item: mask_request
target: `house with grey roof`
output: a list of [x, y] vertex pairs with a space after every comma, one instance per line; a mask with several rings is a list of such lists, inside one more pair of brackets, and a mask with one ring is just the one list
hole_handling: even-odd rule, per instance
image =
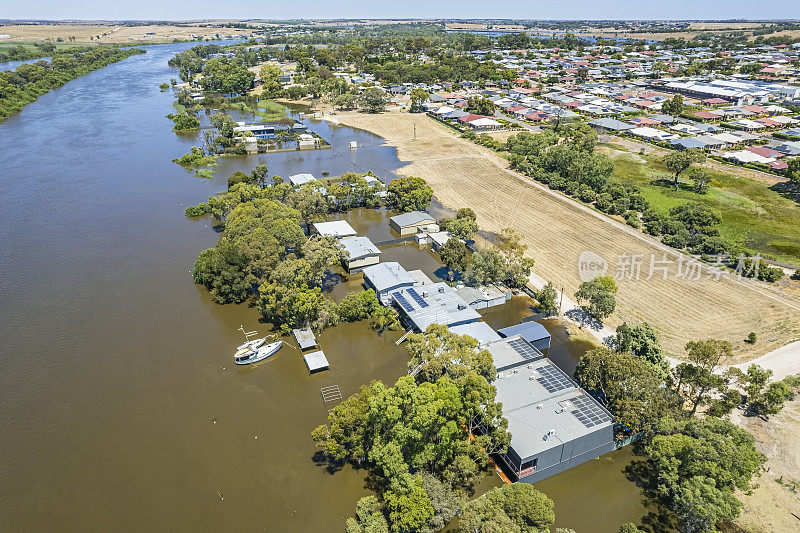
[[589, 121], [588, 124], [599, 131], [622, 132], [631, 130], [636, 127], [632, 125], [612, 118], [601, 118], [599, 119]]
[[482, 316], [456, 294], [455, 290], [444, 282], [414, 287], [409, 287], [391, 292], [391, 298], [394, 305], [399, 311], [402, 321], [411, 329], [417, 332], [423, 332], [432, 324], [438, 324], [446, 326], [455, 326], [480, 321]]
[[417, 280], [397, 262], [384, 262], [362, 268], [365, 284], [368, 288], [372, 288], [383, 305], [392, 305], [391, 292], [408, 287], [414, 287]]
[[345, 239], [350, 237], [354, 237], [358, 234], [346, 220], [336, 220], [334, 221], [320, 222], [312, 224], [314, 231], [318, 234], [324, 237], [331, 237], [341, 239]]
[[340, 242], [347, 256], [343, 259], [343, 265], [349, 273], [357, 272], [365, 267], [379, 263], [381, 251], [375, 246], [369, 238], [360, 236], [350, 238], [340, 239]]
[[493, 356], [498, 372], [494, 385], [497, 391], [496, 400], [503, 405], [503, 415], [508, 421], [508, 430], [512, 437], [508, 451], [500, 457], [517, 481], [532, 483], [564, 471], [615, 449], [613, 417], [602, 405], [579, 387], [559, 368], [518, 334], [484, 346]]
[[423, 211], [412, 211], [391, 217], [389, 221], [390, 228], [400, 235], [401, 237], [415, 234], [422, 228], [435, 224], [436, 220], [430, 215]]

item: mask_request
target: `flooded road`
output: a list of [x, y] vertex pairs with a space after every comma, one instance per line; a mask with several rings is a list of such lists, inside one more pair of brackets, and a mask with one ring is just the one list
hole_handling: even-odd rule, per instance
[[[195, 178], [170, 161], [200, 142], [171, 132], [172, 92], [160, 92], [158, 85], [176, 76], [165, 62], [191, 43], [148, 47], [147, 52], [87, 75], [45, 95], [0, 126], [0, 205], [5, 221], [0, 227], [0, 457], [0, 522], [5, 530], [340, 531], [364, 490], [362, 473], [347, 469], [330, 476], [311, 459], [315, 450], [308, 433], [324, 420], [330, 406], [321, 398], [320, 387], [338, 385], [345, 397], [373, 378], [392, 382], [406, 371], [405, 349], [394, 344], [399, 332], [378, 336], [365, 324], [344, 324], [319, 335], [332, 370], [309, 376], [297, 350], [289, 345], [264, 363], [245, 368], [233, 366], [230, 352], [242, 339], [238, 327], [268, 333], [252, 307], [214, 305], [206, 292], [192, 283], [190, 272], [196, 256], [219, 239], [209, 222], [186, 220], [182, 210], [225, 188], [227, 176], [265, 161], [273, 174], [284, 176], [302, 172], [335, 174], [369, 168], [387, 180], [400, 165], [394, 150], [369, 133], [319, 122], [306, 122], [333, 145], [333, 149], [220, 159], [213, 182]], [[579, 532], [613, 532], [630, 510], [604, 504], [609, 485], [630, 487], [615, 464], [598, 473], [583, 466], [558, 477], [571, 475], [605, 512], [604, 524], [582, 527]], [[430, 254], [401, 245], [384, 251], [384, 260], [400, 260], [435, 276], [437, 265]], [[379, 240], [383, 215], [350, 214], [356, 227]], [[565, 490], [553, 496], [558, 507], [581, 513], [586, 504]], [[590, 523], [592, 516], [559, 516], [559, 524]], [[346, 148], [353, 139], [361, 146], [354, 154]]]

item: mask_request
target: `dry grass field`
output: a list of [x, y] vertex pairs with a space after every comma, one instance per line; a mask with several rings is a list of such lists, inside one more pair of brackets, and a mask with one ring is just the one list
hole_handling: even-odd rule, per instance
[[[191, 35], [211, 36], [216, 34], [233, 36], [245, 34], [249, 34], [251, 30], [232, 28], [221, 28], [201, 27], [197, 25], [163, 25], [141, 26], [122, 26], [110, 23], [65, 23], [63, 24], [25, 24], [0, 26], [0, 33], [10, 35], [9, 41], [22, 41], [31, 42], [48, 40], [55, 41], [60, 38], [66, 43], [70, 37], [75, 37], [75, 42], [124, 43], [149, 42], [169, 42], [174, 39], [189, 40]], [[101, 38], [92, 40], [97, 36]]]
[[[437, 198], [449, 208], [472, 207], [478, 215], [478, 222], [484, 230], [498, 232], [505, 227], [512, 227], [521, 235], [536, 263], [535, 272], [572, 293], [580, 283], [577, 266], [582, 251], [593, 251], [608, 261], [610, 274], [616, 274], [617, 256], [640, 256], [643, 262], [640, 280], [619, 280], [618, 311], [608, 322], [612, 327], [624, 321], [635, 322], [646, 320], [657, 327], [668, 350], [680, 356], [687, 341], [714, 337], [729, 340], [736, 348], [737, 360], [746, 360], [769, 351], [800, 335], [800, 301], [762, 283], [737, 281], [729, 279], [714, 280], [705, 275], [698, 280], [676, 278], [674, 265], [666, 281], [659, 272], [648, 281], [650, 258], [678, 260], [675, 252], [656, 241], [568, 198], [549, 190], [506, 169], [506, 162], [495, 153], [459, 138], [450, 130], [423, 115], [394, 113], [377, 115], [356, 114], [337, 116], [339, 122], [373, 132], [397, 147], [400, 160], [410, 162], [399, 171], [406, 175], [422, 176], [433, 187]], [[755, 348], [742, 341], [751, 330], [758, 333], [759, 341]], [[413, 124], [417, 126], [417, 141], [413, 140]]]
[[800, 401], [796, 400], [787, 404], [783, 411], [766, 421], [754, 417], [742, 419], [742, 426], [756, 437], [758, 450], [767, 455], [766, 471], [756, 480], [759, 486], [751, 495], [739, 494], [744, 505], [741, 516], [736, 522], [745, 530], [759, 533], [788, 532], [798, 531], [800, 527], [800, 482], [797, 475], [800, 470]]

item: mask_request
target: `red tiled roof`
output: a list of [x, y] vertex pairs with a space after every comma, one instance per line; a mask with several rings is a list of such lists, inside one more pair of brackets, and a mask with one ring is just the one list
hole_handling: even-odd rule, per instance
[[482, 118], [487, 118], [482, 116], [474, 114], [469, 114], [464, 116], [463, 116], [458, 119], [460, 121], [466, 123]]
[[707, 111], [701, 111], [693, 113], [695, 117], [704, 119], [708, 119], [712, 120], [721, 118], [720, 115]]
[[747, 150], [752, 152], [763, 157], [772, 158], [779, 158], [785, 156], [782, 153], [763, 146], [758, 146], [754, 147], [748, 147]]

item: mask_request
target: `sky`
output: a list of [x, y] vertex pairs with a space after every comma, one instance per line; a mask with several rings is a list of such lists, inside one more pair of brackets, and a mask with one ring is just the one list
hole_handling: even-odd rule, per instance
[[229, 2], [222, 0], [138, 0], [131, 2], [116, 0], [0, 0], [0, 19], [175, 20], [221, 18], [261, 18], [265, 19], [336, 18], [495, 18], [580, 20], [613, 19], [681, 20], [696, 19], [800, 19], [800, 0], [779, 0], [766, 3], [749, 0], [673, 0], [660, 2], [644, 0], [569, 0], [561, 2], [550, 0], [464, 0], [452, 1], [408, 0], [398, 1], [376, 0], [365, 1], [329, 0], [236, 0]]

